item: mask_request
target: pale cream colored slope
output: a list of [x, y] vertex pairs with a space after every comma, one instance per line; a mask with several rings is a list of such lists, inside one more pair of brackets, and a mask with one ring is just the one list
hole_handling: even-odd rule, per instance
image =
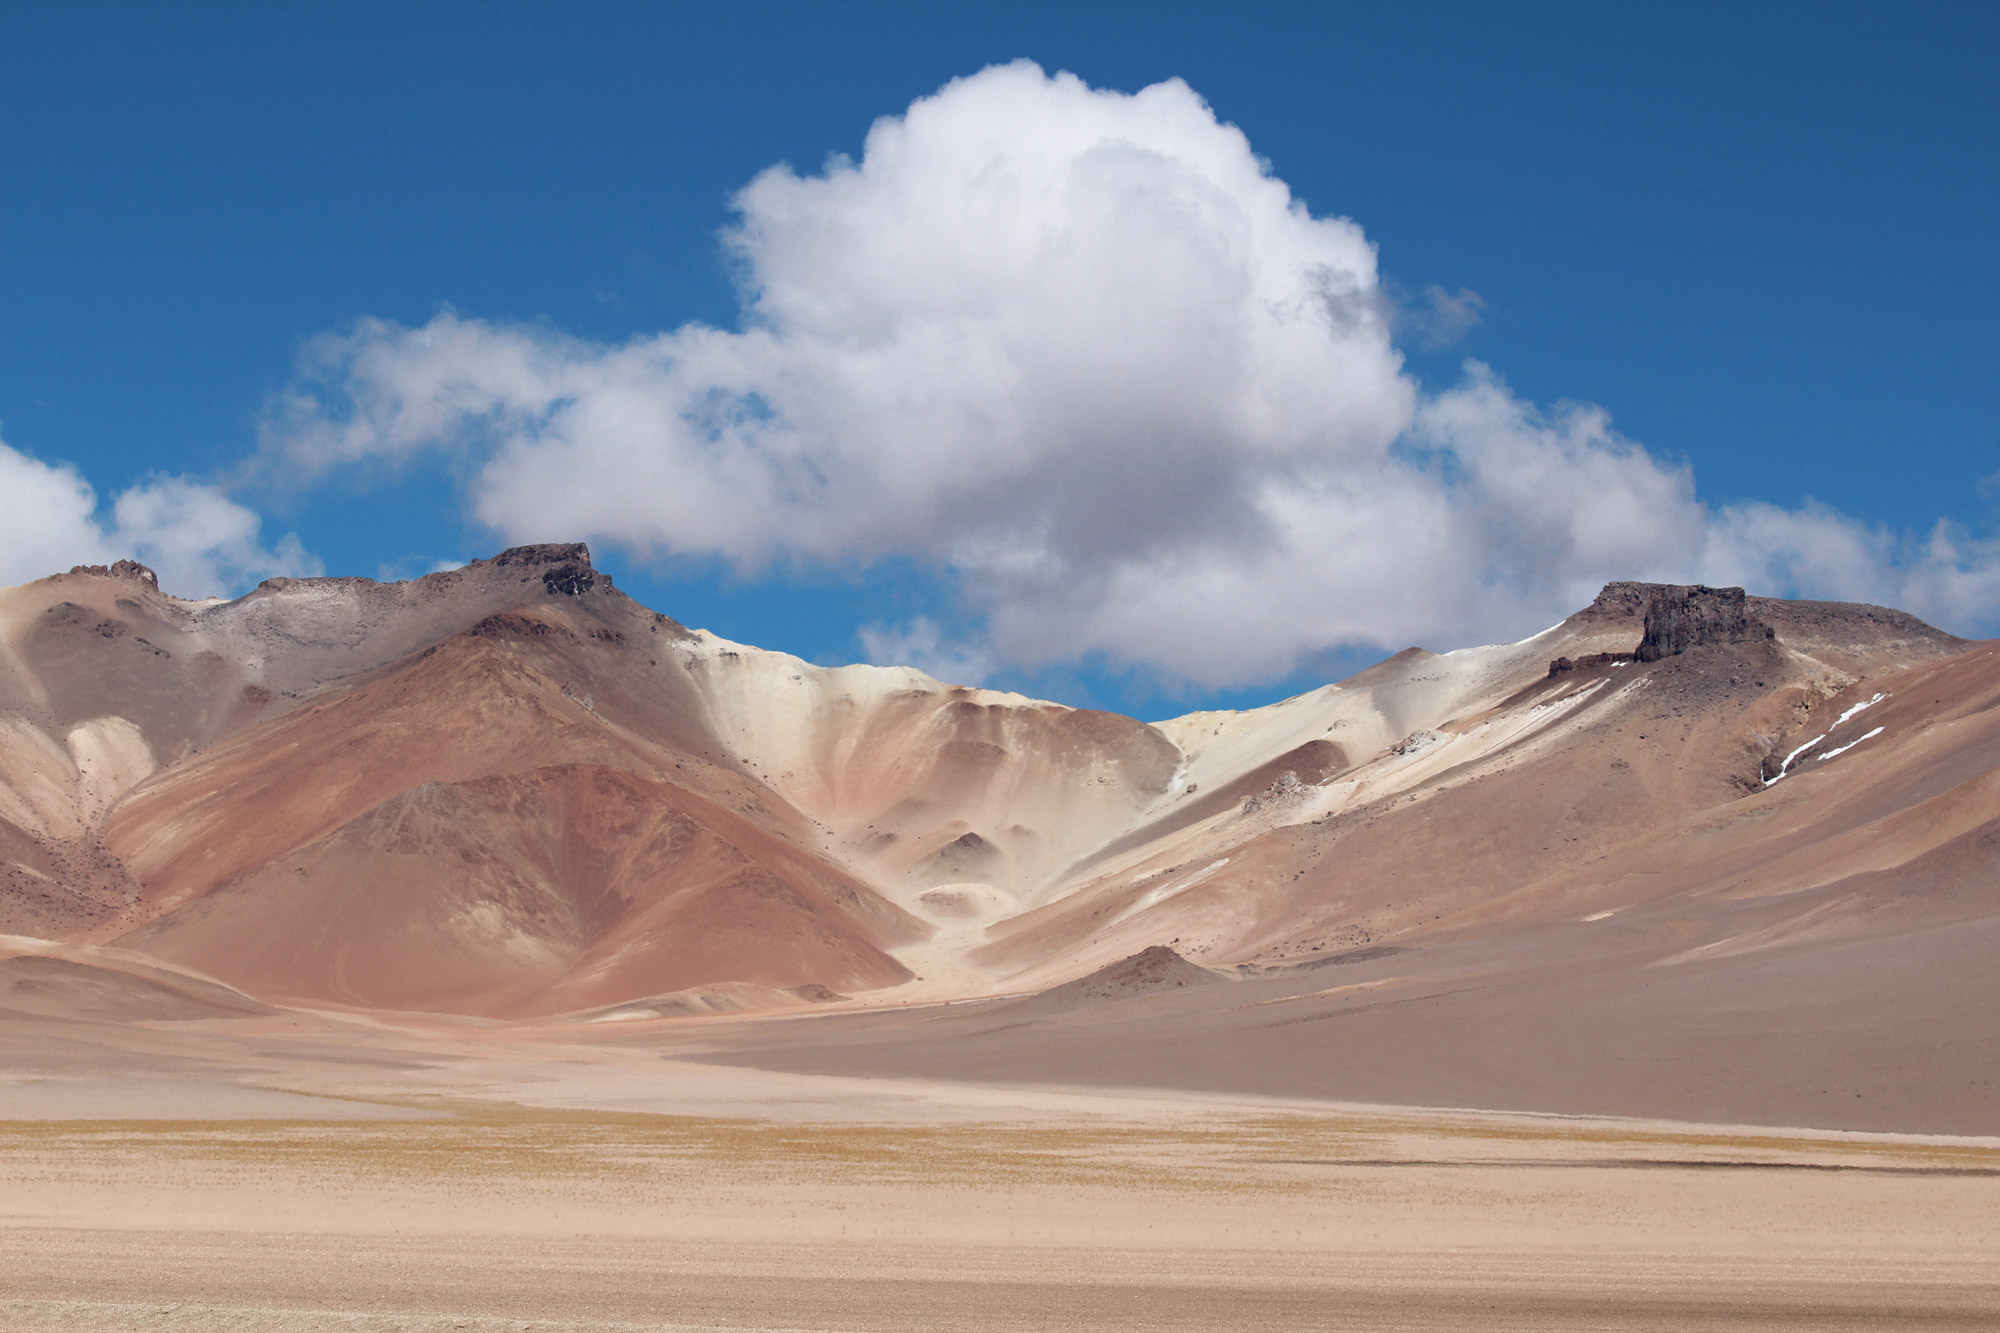
[[888, 885], [903, 884], [913, 893], [954, 880], [983, 880], [1017, 903], [1041, 886], [1051, 873], [1122, 829], [1170, 784], [1179, 755], [1151, 727], [1117, 715], [1071, 709], [1018, 695], [950, 686], [909, 668], [814, 667], [786, 655], [764, 652], [705, 635], [684, 654], [708, 721], [753, 771], [832, 830], [842, 852]]
[[[1242, 804], [1289, 771], [1311, 783], [1342, 779], [1312, 793], [1317, 809], [1268, 807], [1258, 818], [1260, 828], [1382, 798], [1421, 782], [1466, 751], [1424, 753], [1428, 729], [1486, 708], [1545, 673], [1553, 656], [1631, 646], [1636, 626], [1567, 623], [1521, 643], [1438, 655], [1412, 650], [1347, 681], [1255, 711], [1197, 714], [1149, 727], [1112, 715], [1071, 710], [1014, 695], [949, 687], [908, 669], [823, 668], [704, 635], [678, 648], [711, 728], [762, 777], [829, 830], [829, 851], [941, 928], [935, 936], [898, 952], [924, 979], [893, 994], [896, 999], [948, 998], [1020, 985], [1016, 966], [982, 950], [1025, 913], [1054, 907], [1113, 873], [1145, 882], [1218, 839], [1244, 838]], [[1026, 980], [1087, 970], [1160, 932], [1161, 918], [1112, 932], [1084, 953], [1058, 946]], [[1139, 916], [1202, 880], [1214, 867], [1196, 863], [1148, 885], [1146, 901], [1119, 907], [1120, 916]], [[1488, 726], [1472, 747], [1495, 748], [1549, 721], [1538, 714]], [[1415, 734], [1409, 755], [1390, 752]]]
[[[702, 634], [675, 647], [710, 727], [751, 769], [829, 831], [828, 850], [888, 894], [941, 927], [936, 936], [898, 951], [925, 982], [894, 992], [898, 1000], [987, 993], [1018, 980], [984, 965], [980, 953], [996, 928], [1098, 881], [1106, 863], [1127, 874], [1167, 862], [1240, 820], [1242, 802], [1291, 769], [1318, 781], [1370, 763], [1369, 777], [1315, 793], [1320, 802], [1364, 803], [1425, 780], [1441, 755], [1388, 755], [1398, 741], [1515, 692], [1563, 652], [1600, 651], [1601, 629], [1561, 627], [1519, 644], [1440, 655], [1411, 651], [1346, 682], [1245, 714], [1199, 714], [1150, 727], [1113, 715], [1072, 710], [1013, 695], [951, 687], [908, 669], [823, 668]], [[1084, 956], [1064, 948], [1044, 962], [1057, 974], [1087, 970], [1158, 926], [1148, 921], [1119, 932]], [[1203, 874], [1198, 865], [1192, 875], [1155, 884], [1155, 893], [1176, 894]], [[1273, 809], [1263, 825], [1299, 813]]]
[[116, 801], [157, 769], [142, 733], [125, 718], [103, 715], [74, 725], [58, 740], [20, 717], [0, 717], [0, 817], [30, 833], [57, 838], [74, 838], [95, 829]]

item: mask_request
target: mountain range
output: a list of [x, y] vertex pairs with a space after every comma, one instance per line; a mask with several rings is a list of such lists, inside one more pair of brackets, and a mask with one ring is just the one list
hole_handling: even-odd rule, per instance
[[559, 1026], [602, 1041], [699, 1030], [713, 1060], [806, 1071], [1178, 1087], [1341, 1099], [1962, 1133], [2000, 1132], [2000, 662], [1994, 641], [1965, 641], [1885, 607], [1749, 597], [1740, 589], [1615, 582], [1563, 622], [1517, 644], [1397, 654], [1355, 676], [1262, 708], [1141, 721], [937, 680], [911, 668], [815, 665], [688, 628], [631, 600], [574, 544], [523, 547], [410, 582], [273, 578], [238, 600], [180, 600], [137, 563], [81, 568], [0, 592], [0, 1015], [160, 1024], [293, 1011], [456, 1016], [502, 1027]]

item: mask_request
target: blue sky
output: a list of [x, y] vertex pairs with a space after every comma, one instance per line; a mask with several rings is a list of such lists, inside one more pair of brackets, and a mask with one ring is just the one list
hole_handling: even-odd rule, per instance
[[[0, 5], [0, 441], [44, 470], [0, 469], [0, 557], [11, 582], [124, 543], [232, 593], [277, 567], [408, 575], [539, 532], [539, 488], [634, 596], [691, 624], [823, 662], [900, 655], [1054, 697], [1149, 715], [1277, 698], [1403, 645], [1531, 634], [1596, 577], [1733, 577], [1760, 591], [1893, 599], [1965, 633], [1999, 630], [1995, 413], [2000, 15], [1992, 6], [1139, 5]], [[1315, 350], [1254, 339], [1216, 354], [1249, 367], [1237, 380], [1189, 389], [1176, 357], [1259, 301], [1214, 294], [1163, 239], [1158, 269], [1118, 266], [1118, 229], [1187, 215], [1186, 173], [1114, 179], [1159, 215], [1034, 218], [1105, 251], [1074, 287], [900, 236], [911, 285], [866, 286], [882, 257], [825, 241], [829, 216], [874, 230], [903, 226], [909, 198], [955, 201], [989, 140], [1081, 180], [1073, 143], [1011, 143], [1043, 110], [1165, 163], [1231, 164], [1220, 126], [1235, 126], [1318, 229], [1267, 216], [1241, 252], [1260, 272], [1298, 252], [1360, 287], [1382, 327], [1321, 348], [1359, 388], [1298, 394], [1280, 362]], [[1094, 321], [1147, 356], [1067, 355], [1072, 382], [1045, 407], [1101, 423], [1071, 438], [1031, 412], [1019, 438], [934, 424], [1013, 411], [1045, 378], [950, 379], [968, 362], [1029, 355], [956, 324], [940, 415], [887, 455], [869, 453], [899, 419], [825, 386], [845, 329], [810, 323], [835, 304], [868, 328], [963, 281], [1036, 347]], [[741, 512], [753, 538], [686, 535], [738, 511], [686, 498], [740, 474], [684, 476], [653, 442], [620, 434], [618, 411], [676, 411], [666, 365], [690, 364], [790, 433], [729, 439], [797, 467]], [[528, 354], [561, 365], [496, 408], [424, 432], [400, 419], [344, 435], [380, 385], [431, 384], [445, 332], [488, 367]], [[934, 101], [947, 125], [896, 182], [823, 174], [830, 153], [870, 166], [869, 126], [993, 65], [1021, 59], [1040, 69]], [[867, 362], [891, 398], [931, 385], [937, 345], [905, 337]], [[796, 170], [758, 213], [764, 239], [725, 246], [738, 192], [778, 162]], [[774, 328], [779, 348], [746, 370], [747, 342], [701, 357], [677, 330]], [[875, 485], [950, 460], [897, 507], [834, 522]], [[953, 478], [1018, 445], [1029, 460], [963, 488]], [[1277, 397], [1280, 423], [1242, 427], [1241, 403]], [[1115, 99], [1174, 77], [1188, 101]], [[557, 430], [550, 415], [579, 398], [596, 411]], [[657, 346], [647, 370], [614, 364], [636, 345]], [[1256, 212], [1240, 179], [1215, 206]]]

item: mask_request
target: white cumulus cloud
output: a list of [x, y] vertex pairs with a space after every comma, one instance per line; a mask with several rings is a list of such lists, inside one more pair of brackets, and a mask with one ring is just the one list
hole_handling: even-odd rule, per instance
[[11, 586], [84, 564], [105, 564], [120, 558], [134, 558], [156, 570], [164, 589], [189, 598], [230, 592], [271, 574], [318, 574], [322, 569], [290, 533], [269, 549], [259, 542], [259, 516], [211, 486], [180, 477], [156, 477], [115, 495], [108, 515], [100, 515], [96, 489], [72, 466], [44, 462], [0, 442], [0, 586]]
[[[726, 240], [743, 278], [740, 330], [692, 325], [614, 345], [444, 312], [417, 329], [371, 319], [314, 341], [268, 419], [266, 448], [309, 473], [443, 449], [458, 454], [473, 515], [511, 541], [585, 537], [643, 554], [723, 556], [752, 573], [778, 565], [913, 557], [947, 567], [985, 626], [985, 642], [950, 649], [964, 665], [1037, 665], [1092, 656], [1213, 686], [1269, 678], [1330, 647], [1496, 637], [1577, 607], [1607, 578], [1739, 578], [1766, 592], [1824, 588], [1985, 616], [1999, 603], [1992, 550], [1945, 531], [1909, 546], [1827, 510], [1704, 506], [1687, 471], [1616, 435], [1601, 409], [1525, 405], [1488, 369], [1470, 363], [1459, 386], [1426, 396], [1404, 370], [1372, 244], [1351, 220], [1314, 214], [1190, 88], [1175, 80], [1123, 95], [1021, 62], [959, 80], [872, 127], [859, 160], [836, 158], [812, 175], [774, 166], [741, 191]], [[1433, 288], [1417, 334], [1447, 342], [1479, 318], [1478, 295]], [[942, 651], [921, 625], [873, 632], [869, 650]]]

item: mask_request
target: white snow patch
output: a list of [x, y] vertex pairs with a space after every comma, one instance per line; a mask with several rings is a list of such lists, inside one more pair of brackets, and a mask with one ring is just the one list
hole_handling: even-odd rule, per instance
[[1773, 785], [1788, 775], [1789, 768], [1799, 756], [1825, 740], [1827, 735], [1823, 733], [1791, 752], [1782, 763], [1779, 773], [1766, 780], [1765, 786]]
[[1817, 762], [1825, 762], [1852, 749], [1857, 745], [1882, 733], [1885, 728], [1879, 726], [1846, 745], [1825, 752], [1817, 757]]
[[1512, 647], [1520, 647], [1553, 633], [1562, 628], [1566, 621], [1560, 621], [1544, 630], [1532, 635], [1527, 638], [1505, 646]]
[[1826, 736], [1822, 734], [1794, 750], [1786, 758], [1781, 766], [1781, 773], [1785, 770], [1802, 754], [1824, 740]]
[[1835, 723], [1829, 729], [1829, 733], [1843, 724], [1855, 715], [1887, 697], [1886, 693], [1878, 692], [1868, 700], [1855, 704], [1842, 713]]

